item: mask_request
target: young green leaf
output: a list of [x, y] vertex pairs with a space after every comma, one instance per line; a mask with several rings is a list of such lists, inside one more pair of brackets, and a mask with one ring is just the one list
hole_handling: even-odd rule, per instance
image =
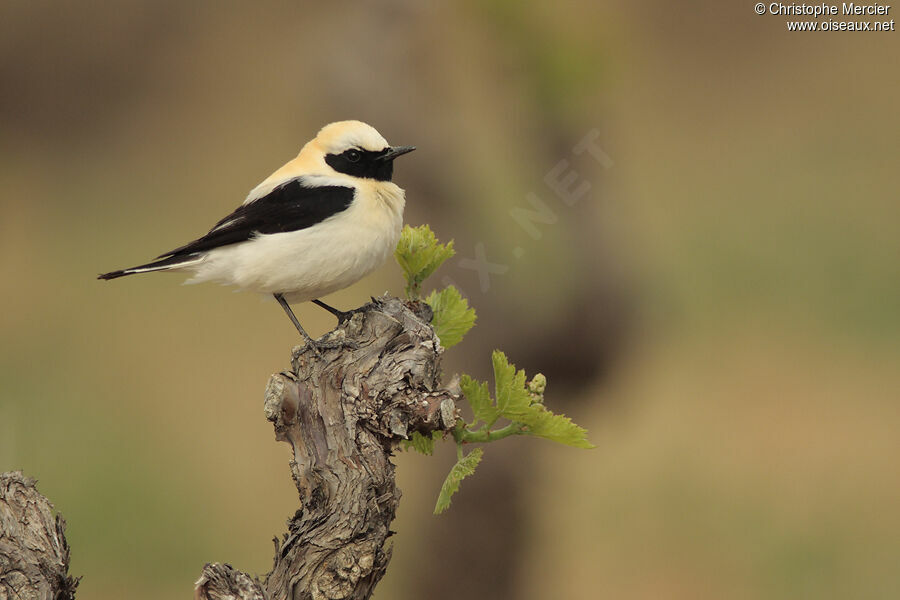
[[558, 442], [570, 446], [589, 449], [596, 447], [587, 440], [587, 431], [573, 422], [566, 415], [555, 414], [540, 404], [533, 404], [530, 408], [529, 413], [523, 416], [520, 422], [526, 425], [528, 434]]
[[546, 378], [539, 373], [527, 385], [524, 370], [517, 371], [502, 352], [496, 350], [492, 356], [495, 379], [496, 406], [491, 406], [487, 391], [487, 386], [464, 378], [461, 382], [461, 388], [475, 411], [475, 405], [471, 398], [475, 399], [479, 407], [488, 406], [481, 409], [482, 413], [492, 417], [491, 409], [496, 410], [500, 417], [527, 426], [523, 433], [551, 440], [568, 445], [583, 448], [595, 447], [587, 440], [587, 431], [574, 423], [566, 416], [555, 414], [541, 404], [546, 386]]
[[493, 425], [500, 416], [499, 409], [494, 405], [489, 392], [488, 384], [475, 380], [468, 375], [462, 375], [460, 382], [460, 388], [469, 404], [474, 414], [474, 421], [472, 425], [482, 420], [488, 427]]
[[531, 404], [531, 395], [525, 387], [526, 377], [524, 370], [516, 371], [515, 366], [511, 365], [503, 352], [496, 350], [492, 354], [495, 382], [495, 392], [496, 404], [501, 416], [512, 421], [521, 421], [521, 416], [529, 411]]
[[434, 514], [439, 514], [446, 510], [450, 505], [452, 496], [459, 488], [461, 482], [465, 477], [473, 474], [483, 455], [483, 450], [480, 448], [475, 448], [467, 455], [459, 459], [448, 475], [443, 484], [434, 510]]
[[452, 241], [445, 245], [438, 242], [434, 234], [428, 226], [424, 225], [414, 228], [407, 225], [403, 229], [397, 246], [394, 253], [396, 260], [403, 270], [407, 283], [406, 291], [409, 298], [415, 300], [420, 298], [422, 282], [429, 276], [445, 261], [455, 254]]
[[431, 307], [433, 311], [432, 325], [442, 345], [445, 349], [453, 346], [460, 342], [464, 336], [474, 325], [476, 318], [475, 310], [471, 308], [455, 287], [451, 285], [440, 291], [433, 291], [425, 300]]

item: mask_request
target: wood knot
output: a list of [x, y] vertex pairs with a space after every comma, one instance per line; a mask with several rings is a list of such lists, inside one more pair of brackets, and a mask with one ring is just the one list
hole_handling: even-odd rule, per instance
[[266, 596], [258, 579], [252, 578], [248, 575], [233, 568], [230, 564], [209, 563], [204, 566], [201, 576], [195, 584], [194, 600], [266, 600]]
[[369, 542], [360, 543], [346, 546], [332, 553], [320, 566], [313, 578], [312, 587], [312, 596], [314, 600], [339, 600], [350, 597], [354, 592], [359, 581], [371, 573], [375, 562], [375, 548], [373, 543]]

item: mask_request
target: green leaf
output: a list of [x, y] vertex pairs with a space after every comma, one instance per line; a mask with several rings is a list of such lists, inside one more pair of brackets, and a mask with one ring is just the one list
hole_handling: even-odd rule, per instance
[[407, 282], [406, 292], [409, 299], [417, 300], [420, 296], [422, 282], [428, 277], [444, 262], [455, 254], [452, 241], [445, 245], [438, 242], [434, 234], [428, 226], [424, 225], [414, 228], [407, 225], [403, 229], [397, 246], [394, 253], [395, 258], [402, 269]]
[[512, 421], [521, 421], [521, 417], [528, 412], [531, 405], [531, 395], [525, 387], [526, 376], [524, 370], [516, 371], [515, 366], [511, 365], [503, 352], [495, 350], [492, 355], [495, 383], [495, 392], [496, 404], [501, 416]]
[[460, 382], [460, 387], [474, 414], [474, 420], [473, 425], [479, 421], [483, 421], [489, 426], [496, 422], [500, 415], [499, 409], [495, 406], [490, 396], [488, 385], [489, 384], [475, 380], [468, 375], [462, 375]]
[[495, 379], [496, 408], [499, 412], [499, 416], [527, 427], [526, 434], [544, 438], [575, 447], [590, 448], [594, 447], [587, 439], [587, 431], [574, 423], [566, 416], [555, 414], [541, 404], [546, 386], [546, 378], [538, 373], [526, 387], [526, 376], [524, 370], [516, 371], [515, 366], [510, 364], [506, 356], [501, 351], [495, 351], [492, 357]]
[[440, 291], [433, 291], [425, 300], [431, 307], [433, 311], [432, 325], [443, 347], [448, 349], [460, 342], [464, 336], [474, 325], [476, 318], [475, 310], [471, 308], [455, 287], [451, 285]]
[[540, 404], [535, 404], [530, 407], [529, 413], [523, 416], [521, 422], [526, 425], [528, 434], [558, 442], [567, 445], [580, 448], [594, 448], [595, 446], [587, 440], [587, 430], [577, 425], [564, 415], [553, 413]]
[[480, 448], [475, 448], [467, 455], [459, 459], [448, 475], [443, 484], [434, 510], [434, 514], [439, 514], [446, 510], [450, 505], [452, 495], [458, 491], [461, 481], [466, 477], [473, 474], [483, 455], [483, 450]]

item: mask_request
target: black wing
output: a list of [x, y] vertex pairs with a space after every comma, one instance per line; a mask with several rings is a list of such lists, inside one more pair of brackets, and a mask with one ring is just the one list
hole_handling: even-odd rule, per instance
[[294, 179], [278, 186], [265, 196], [241, 206], [218, 223], [204, 236], [172, 251], [162, 254], [159, 258], [184, 256], [248, 240], [256, 233], [266, 234], [295, 231], [310, 227], [348, 208], [354, 197], [355, 188], [340, 186], [330, 186], [308, 187], [303, 185], [299, 179]]

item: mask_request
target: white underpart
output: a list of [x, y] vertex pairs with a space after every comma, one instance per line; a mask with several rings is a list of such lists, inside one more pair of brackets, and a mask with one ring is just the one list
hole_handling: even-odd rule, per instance
[[250, 240], [209, 251], [200, 262], [179, 268], [196, 273], [187, 283], [214, 281], [265, 294], [283, 293], [289, 302], [299, 302], [318, 298], [351, 285], [376, 269], [392, 254], [399, 238], [405, 199], [403, 190], [392, 183], [365, 180], [357, 185], [354, 199], [347, 209], [309, 228], [292, 232], [258, 235]]

